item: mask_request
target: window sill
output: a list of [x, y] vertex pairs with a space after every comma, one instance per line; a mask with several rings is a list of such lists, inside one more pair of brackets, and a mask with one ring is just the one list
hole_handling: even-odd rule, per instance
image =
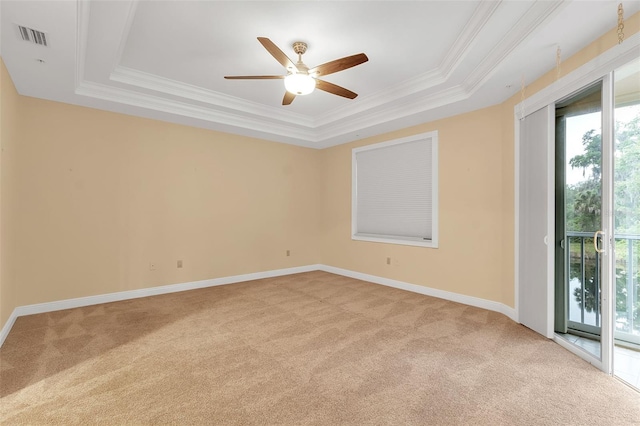
[[394, 236], [383, 236], [368, 234], [356, 234], [352, 236], [352, 240], [374, 242], [391, 244], [423, 247], [430, 248], [438, 248], [438, 244], [437, 239], [426, 240], [417, 238]]

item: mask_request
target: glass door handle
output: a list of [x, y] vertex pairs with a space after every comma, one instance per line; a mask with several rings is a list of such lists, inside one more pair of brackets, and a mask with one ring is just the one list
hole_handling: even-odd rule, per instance
[[597, 253], [603, 253], [606, 251], [603, 249], [598, 248], [598, 235], [601, 234], [604, 239], [605, 233], [606, 232], [599, 230], [594, 233], [594, 237], [593, 242], [594, 248]]

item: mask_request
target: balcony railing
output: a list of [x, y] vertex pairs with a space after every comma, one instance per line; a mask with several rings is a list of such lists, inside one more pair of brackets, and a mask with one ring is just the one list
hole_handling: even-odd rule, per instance
[[[567, 253], [568, 277], [569, 327], [598, 335], [601, 322], [600, 314], [601, 310], [600, 301], [601, 286], [600, 279], [600, 257], [593, 247], [593, 233], [585, 232], [568, 232], [567, 233], [568, 248]], [[640, 321], [638, 314], [640, 303], [638, 292], [640, 285], [640, 235], [624, 234], [615, 234], [616, 254], [616, 288], [615, 292], [616, 304], [616, 330], [618, 338], [625, 339], [625, 335], [635, 336], [634, 341], [640, 339]]]

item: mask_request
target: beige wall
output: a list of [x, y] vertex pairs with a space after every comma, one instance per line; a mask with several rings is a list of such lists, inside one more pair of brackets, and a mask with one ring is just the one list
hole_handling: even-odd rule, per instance
[[[319, 263], [514, 305], [513, 106], [520, 101], [520, 94], [500, 105], [319, 151], [18, 96], [2, 63], [0, 78], [2, 157], [0, 203], [0, 327], [16, 306]], [[440, 248], [432, 249], [351, 240], [351, 148], [438, 129], [440, 158]], [[568, 73], [613, 46], [618, 38], [613, 30], [562, 64], [562, 74]], [[555, 69], [527, 87], [527, 97], [553, 82], [556, 74]], [[640, 30], [640, 13], [626, 20], [625, 31], [628, 37]], [[176, 260], [184, 261], [184, 268], [176, 269]], [[157, 264], [155, 272], [148, 269], [151, 262]]]
[[[4, 305], [10, 310], [17, 306], [134, 289], [313, 264], [319, 261], [317, 245], [319, 223], [318, 192], [320, 187], [317, 150], [264, 141], [26, 97], [20, 97], [20, 115], [31, 118], [20, 129], [20, 138], [11, 161], [16, 175], [9, 191], [15, 191], [14, 203], [2, 205], [12, 210], [17, 244], [12, 249], [15, 274], [9, 288], [14, 293]], [[183, 269], [176, 268], [177, 260], [183, 260]], [[150, 271], [150, 262], [156, 263], [156, 270]]]
[[16, 194], [13, 186], [15, 167], [14, 169], [15, 150], [18, 140], [18, 121], [21, 116], [19, 111], [20, 99], [2, 60], [0, 60], [0, 328], [4, 325], [17, 304], [16, 292], [17, 288], [14, 278], [14, 264], [15, 254], [13, 250], [15, 240], [14, 223], [15, 213], [10, 207], [14, 204]]
[[[502, 301], [501, 287], [502, 248], [499, 243], [503, 231], [501, 151], [502, 141], [500, 107], [493, 107], [327, 149], [321, 152], [323, 177], [322, 263], [337, 267], [496, 301]], [[385, 141], [432, 130], [438, 130], [439, 146], [439, 243], [438, 249], [351, 240], [351, 152], [354, 147]], [[386, 264], [386, 257], [391, 257], [391, 265]]]

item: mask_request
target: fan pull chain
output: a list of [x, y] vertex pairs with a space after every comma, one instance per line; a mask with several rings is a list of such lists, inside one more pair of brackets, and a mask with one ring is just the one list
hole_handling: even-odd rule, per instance
[[560, 46], [557, 47], [556, 56], [556, 79], [557, 81], [560, 77], [561, 71], [561, 51]]
[[621, 2], [618, 6], [618, 25], [617, 29], [618, 39], [618, 44], [622, 44], [622, 43], [624, 39], [624, 12], [623, 5]]

